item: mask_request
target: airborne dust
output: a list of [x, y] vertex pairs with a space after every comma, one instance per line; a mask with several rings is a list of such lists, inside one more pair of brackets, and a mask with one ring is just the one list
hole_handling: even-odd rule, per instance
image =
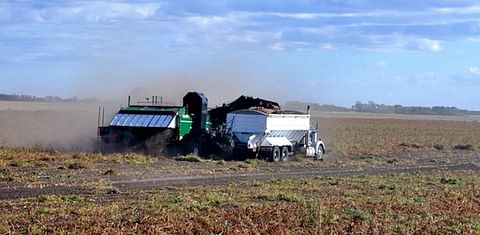
[[155, 96], [161, 97], [165, 105], [181, 105], [182, 97], [189, 91], [200, 91], [206, 94], [209, 100], [209, 106], [213, 107], [232, 101], [242, 94], [260, 97], [282, 102], [292, 98], [289, 94], [295, 94], [292, 90], [292, 84], [286, 83], [281, 74], [275, 74], [268, 78], [263, 77], [260, 73], [254, 72], [244, 64], [233, 61], [222, 61], [209, 64], [190, 64], [172, 69], [144, 70], [138, 68], [133, 69], [117, 64], [102, 64], [89, 66], [78, 78], [72, 89], [72, 96], [85, 97], [96, 97], [100, 102], [71, 104], [63, 103], [0, 103], [0, 146], [27, 147], [72, 151], [90, 151], [95, 149], [96, 139], [98, 106], [106, 106], [105, 125], [109, 122], [114, 113], [122, 106], [127, 105], [127, 96], [132, 95], [132, 103], [143, 101], [148, 97]]

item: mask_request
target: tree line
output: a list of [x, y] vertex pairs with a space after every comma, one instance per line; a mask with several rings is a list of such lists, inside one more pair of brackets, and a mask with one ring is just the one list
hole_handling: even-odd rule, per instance
[[435, 106], [431, 107], [413, 106], [392, 105], [378, 104], [370, 100], [368, 103], [363, 103], [358, 101], [352, 107], [352, 111], [361, 112], [375, 113], [396, 114], [408, 114], [431, 115], [480, 115], [480, 111], [470, 111], [465, 109], [461, 109], [451, 106]]
[[64, 98], [56, 96], [50, 96], [40, 97], [28, 95], [8, 94], [0, 94], [0, 101], [9, 101], [30, 102], [72, 102], [76, 103], [85, 102], [95, 102], [98, 100], [94, 98], [80, 98], [76, 97]]
[[342, 112], [362, 112], [371, 113], [394, 114], [406, 114], [429, 115], [455, 115], [459, 116], [464, 115], [480, 115], [480, 111], [472, 111], [464, 109], [460, 109], [455, 107], [441, 106], [426, 107], [418, 106], [387, 105], [383, 104], [378, 104], [372, 101], [365, 103], [358, 101], [350, 108], [332, 105], [324, 105], [313, 103], [301, 102], [296, 101], [292, 102], [288, 102], [284, 105], [286, 109], [301, 110], [305, 110], [308, 105], [312, 111], [319, 111]]

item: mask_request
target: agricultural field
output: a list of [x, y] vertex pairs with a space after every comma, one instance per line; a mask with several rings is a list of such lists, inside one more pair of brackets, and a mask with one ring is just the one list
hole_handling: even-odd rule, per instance
[[287, 162], [277, 164], [255, 159], [240, 161], [224, 161], [213, 156], [209, 160], [191, 156], [148, 156], [136, 153], [101, 154], [93, 152], [97, 120], [98, 104], [43, 104], [38, 106], [30, 103], [0, 103], [0, 198], [0, 233], [153, 233], [244, 234], [248, 232], [265, 234], [334, 233], [457, 233], [480, 234], [480, 126], [480, 117], [460, 117], [358, 114], [354, 113], [312, 113], [313, 119], [319, 123], [321, 137], [326, 142], [327, 152], [322, 162], [298, 156]]
[[350, 113], [313, 113], [313, 120], [319, 123], [320, 132], [322, 136], [329, 144], [329, 148], [334, 152], [347, 156], [363, 156], [403, 152], [406, 148], [422, 150], [435, 149], [448, 151], [465, 148], [472, 150], [480, 150], [480, 117], [475, 116], [463, 117], [444, 116], [394, 115], [381, 115]]
[[4, 200], [0, 205], [0, 233], [113, 233], [224, 234], [235, 234], [258, 233], [262, 234], [377, 233], [381, 234], [406, 233], [432, 234], [437, 233], [465, 233], [476, 234], [480, 233], [480, 203], [479, 174], [470, 172], [428, 174], [405, 174], [378, 176], [330, 177], [285, 180], [253, 181], [227, 184], [220, 186], [165, 187], [149, 190], [81, 195], [46, 195], [14, 200]]
[[[17, 147], [25, 147], [45, 149], [72, 150], [92, 150], [96, 135], [97, 117], [99, 104], [79, 103], [35, 103], [13, 102], [0, 102], [0, 146]], [[110, 115], [118, 109], [118, 105], [106, 104], [107, 115]]]

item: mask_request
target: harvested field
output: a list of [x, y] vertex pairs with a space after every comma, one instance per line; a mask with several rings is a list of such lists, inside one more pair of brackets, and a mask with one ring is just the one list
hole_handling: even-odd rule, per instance
[[316, 161], [298, 156], [288, 162], [277, 164], [254, 159], [243, 161], [228, 161], [187, 157], [147, 156], [135, 153], [107, 154], [93, 153], [82, 147], [82, 139], [95, 138], [97, 105], [89, 105], [75, 109], [70, 106], [50, 104], [37, 109], [31, 104], [16, 103], [0, 110], [0, 186], [0, 233], [195, 233], [206, 234], [217, 233], [242, 234], [249, 231], [266, 234], [275, 233], [473, 233], [480, 233], [480, 193], [476, 184], [480, 179], [480, 124], [475, 117], [413, 117], [338, 113], [313, 113], [314, 119], [320, 123], [320, 134], [328, 147], [324, 161]]
[[[319, 122], [320, 135], [327, 143], [327, 148], [332, 153], [343, 155], [366, 155], [398, 152], [403, 150], [402, 144], [415, 145], [422, 149], [430, 149], [436, 145], [441, 146], [446, 150], [450, 150], [456, 145], [472, 145], [473, 150], [480, 150], [480, 117], [474, 116], [445, 116], [411, 115], [392, 115], [353, 113], [312, 112], [312, 120]], [[97, 114], [99, 104], [34, 103], [8, 102], [0, 102], [0, 146], [13, 147], [28, 147], [32, 148], [82, 151], [92, 149], [96, 134]], [[104, 121], [108, 122], [119, 105], [106, 104], [106, 117]]]
[[183, 187], [165, 187], [153, 190], [122, 192], [112, 187], [102, 194], [71, 196], [42, 196], [23, 199], [2, 201], [0, 208], [0, 233], [118, 233], [229, 234], [259, 233], [263, 234], [308, 233], [414, 233], [428, 234], [437, 233], [480, 233], [480, 190], [476, 182], [480, 181], [478, 172], [459, 172], [455, 173], [436, 173], [428, 175], [406, 174], [381, 176], [329, 177], [256, 182], [233, 183], [221, 186]]
[[312, 118], [320, 123], [320, 133], [327, 143], [328, 147], [332, 152], [350, 156], [367, 155], [376, 155], [380, 154], [402, 152], [407, 148], [423, 150], [430, 149], [435, 147], [447, 150], [453, 150], [456, 145], [471, 145], [470, 150], [480, 150], [480, 121], [470, 119], [464, 120], [462, 116], [455, 119], [453, 117], [445, 117], [446, 121], [439, 118], [441, 117], [431, 116], [430, 120], [424, 116], [422, 120], [407, 119], [402, 116], [395, 118], [391, 116], [386, 116], [378, 115], [374, 118], [367, 118], [364, 116], [356, 117], [355, 113], [352, 117], [345, 117], [344, 114], [339, 114], [339, 117], [332, 117], [332, 114], [326, 115], [317, 112]]

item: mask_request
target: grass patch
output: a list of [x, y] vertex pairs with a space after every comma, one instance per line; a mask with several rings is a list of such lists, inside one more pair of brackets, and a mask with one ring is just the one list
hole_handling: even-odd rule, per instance
[[9, 169], [5, 168], [0, 168], [0, 182], [10, 182], [14, 181], [19, 177], [18, 174], [17, 174], [13, 172]]
[[296, 195], [292, 193], [280, 193], [276, 195], [276, 199], [279, 201], [294, 202], [298, 202], [302, 199]]
[[175, 160], [178, 161], [195, 162], [203, 162], [203, 158], [202, 160], [199, 156], [189, 155], [184, 156], [176, 157]]
[[340, 183], [338, 178], [330, 177], [325, 178], [327, 179], [327, 183], [332, 186], [335, 186], [339, 184]]
[[330, 225], [335, 224], [339, 220], [339, 216], [334, 210], [323, 207], [321, 202], [317, 199], [307, 201], [304, 205], [304, 209], [300, 215], [300, 219], [302, 226], [307, 227], [319, 228]]
[[126, 164], [124, 163], [131, 164], [150, 164], [156, 162], [157, 160], [156, 158], [136, 153], [126, 153], [124, 154], [119, 154], [105, 155], [104, 158], [106, 161], [110, 161], [115, 163]]
[[344, 208], [344, 212], [347, 217], [355, 221], [359, 221], [358, 220], [362, 221], [371, 219], [372, 217], [371, 213], [365, 210], [356, 208], [346, 208], [345, 210]]
[[443, 178], [443, 176], [440, 180], [441, 185], [442, 184], [445, 184], [454, 185], [458, 183], [457, 180], [458, 179], [450, 178]]
[[254, 198], [265, 201], [279, 201], [294, 202], [298, 202], [302, 199], [296, 195], [292, 193], [276, 193], [278, 194], [272, 193], [263, 193], [258, 195]]
[[246, 159], [244, 162], [244, 163], [255, 166], [259, 165], [261, 163], [260, 160], [256, 159]]
[[83, 189], [85, 189], [91, 191], [95, 194], [97, 195], [108, 194], [115, 194], [120, 193], [120, 190], [112, 185], [110, 181], [101, 179], [97, 182], [91, 183], [87, 183], [83, 185]]

